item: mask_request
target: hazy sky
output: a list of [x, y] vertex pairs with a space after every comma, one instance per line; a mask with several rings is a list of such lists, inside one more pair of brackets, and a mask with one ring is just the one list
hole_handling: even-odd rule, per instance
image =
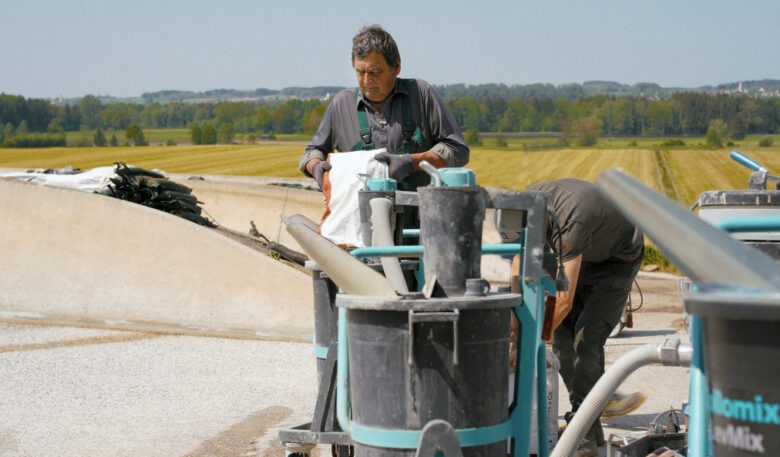
[[402, 61], [401, 76], [422, 78], [434, 84], [481, 84], [580, 83], [592, 80], [608, 80], [623, 83], [652, 82], [671, 87], [692, 87], [766, 78], [780, 79], [780, 0], [541, 0], [477, 1], [451, 0], [439, 2], [420, 0], [385, 2], [322, 0], [307, 1], [173, 0], [0, 0], [0, 92], [34, 98], [89, 95], [139, 96], [144, 92], [172, 89], [199, 91], [221, 88], [240, 89], [280, 89], [291, 86], [356, 85], [350, 62], [351, 38], [363, 24], [379, 23], [393, 35], [399, 45]]

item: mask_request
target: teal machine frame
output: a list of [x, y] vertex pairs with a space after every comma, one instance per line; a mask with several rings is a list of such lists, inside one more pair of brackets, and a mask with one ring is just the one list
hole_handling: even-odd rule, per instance
[[[748, 301], [773, 300], [780, 291], [780, 271], [775, 260], [763, 255], [731, 236], [729, 232], [763, 232], [780, 230], [780, 219], [776, 216], [755, 216], [726, 219], [711, 224], [701, 219], [671, 200], [648, 188], [619, 169], [605, 170], [596, 180], [596, 186], [613, 201], [629, 220], [645, 232], [665, 255], [691, 280], [691, 295], [683, 297], [686, 309], [690, 314], [690, 331], [693, 354], [690, 362], [689, 393], [690, 416], [687, 455], [694, 457], [709, 457], [713, 451], [709, 385], [715, 380], [709, 379], [705, 356], [707, 348], [705, 344], [705, 313], [710, 303], [700, 297], [708, 295], [720, 296], [737, 304], [743, 299]], [[748, 163], [762, 175], [750, 180], [759, 183], [758, 189], [764, 189], [768, 180], [765, 170], [734, 150], [731, 157], [743, 164]]]
[[[515, 370], [513, 404], [508, 405], [508, 418], [505, 422], [487, 427], [452, 430], [458, 449], [512, 439], [513, 456], [525, 456], [529, 449], [534, 386], [536, 390], [538, 456], [545, 457], [549, 455], [547, 428], [548, 419], [546, 404], [547, 393], [545, 344], [541, 338], [546, 296], [555, 294], [555, 282], [544, 272], [543, 265], [546, 230], [547, 199], [544, 193], [536, 191], [513, 192], [501, 189], [485, 189], [486, 207], [506, 212], [515, 225], [510, 228], [522, 233], [521, 243], [493, 244], [482, 244], [482, 253], [486, 255], [508, 255], [521, 254], [519, 294], [515, 294], [518, 302], [511, 308], [518, 321], [518, 358]], [[340, 307], [338, 311], [337, 336], [337, 356], [329, 351], [335, 348], [315, 348], [316, 357], [332, 359], [336, 366], [335, 389], [338, 425], [341, 431], [320, 432], [309, 424], [304, 424], [292, 429], [280, 430], [279, 437], [284, 443], [332, 444], [342, 450], [353, 440], [382, 447], [402, 449], [418, 449], [418, 453], [429, 446], [422, 430], [378, 430], [365, 427], [351, 422], [349, 400], [349, 381], [346, 309]], [[400, 245], [396, 246], [356, 248], [349, 253], [359, 259], [389, 256], [402, 257], [420, 257], [416, 273], [418, 283], [423, 284], [423, 247], [419, 245]], [[395, 204], [402, 206], [418, 206], [417, 192], [395, 191]], [[459, 451], [452, 453], [438, 448], [430, 456], [459, 455]], [[332, 387], [325, 390], [321, 384], [319, 397], [334, 394]], [[419, 236], [419, 230], [405, 229], [404, 236]], [[473, 176], [465, 185], [474, 185]], [[318, 407], [325, 401], [318, 398]]]
[[[546, 296], [555, 293], [554, 282], [543, 273], [542, 263], [546, 232], [546, 196], [540, 192], [512, 192], [486, 188], [488, 198], [487, 207], [501, 210], [516, 211], [524, 223], [516, 228], [522, 230], [522, 243], [486, 244], [482, 246], [482, 253], [488, 255], [507, 255], [522, 254], [519, 304], [512, 309], [519, 323], [518, 360], [516, 365], [514, 404], [509, 407], [509, 418], [506, 422], [489, 427], [453, 430], [461, 447], [477, 446], [511, 438], [513, 442], [513, 453], [517, 456], [527, 454], [530, 438], [533, 389], [536, 381], [537, 405], [545, 405], [547, 393], [546, 378], [537, 374], [546, 372], [545, 344], [541, 338]], [[342, 430], [361, 441], [383, 447], [413, 449], [421, 444], [422, 430], [377, 430], [353, 424], [349, 416], [349, 391], [347, 329], [345, 308], [339, 308], [338, 315], [337, 414]], [[422, 245], [403, 245], [399, 246], [357, 248], [349, 253], [359, 259], [389, 256], [423, 256]], [[539, 425], [537, 429], [539, 456], [549, 455], [547, 428]], [[416, 205], [413, 193], [396, 191], [396, 201], [404, 205]], [[537, 407], [537, 424], [546, 424], [548, 420], [546, 408]], [[407, 229], [404, 236], [419, 236], [419, 230]], [[417, 274], [422, 275], [422, 259]]]
[[[693, 313], [690, 317], [690, 336], [694, 352], [690, 367], [689, 392], [690, 415], [688, 433], [688, 456], [693, 457], [707, 457], [712, 455], [712, 442], [710, 416], [710, 392], [704, 359], [703, 334], [703, 318]], [[780, 216], [753, 216], [724, 219], [713, 224], [720, 229], [730, 233], [747, 232], [780, 232]]]

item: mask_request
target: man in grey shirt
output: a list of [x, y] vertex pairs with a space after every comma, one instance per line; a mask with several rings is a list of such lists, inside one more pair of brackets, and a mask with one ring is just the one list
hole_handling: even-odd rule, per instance
[[387, 148], [387, 153], [377, 155], [376, 159], [388, 164], [390, 177], [398, 181], [400, 189], [411, 190], [427, 182], [428, 177], [418, 165], [424, 159], [437, 168], [465, 166], [469, 159], [469, 149], [458, 126], [442, 100], [429, 84], [422, 80], [397, 78], [402, 66], [397, 46], [391, 35], [378, 26], [363, 27], [353, 38], [352, 63], [357, 78], [359, 93], [346, 89], [335, 96], [328, 107], [317, 132], [301, 157], [299, 168], [305, 175], [313, 177], [321, 188], [323, 173], [328, 170], [327, 155], [335, 151], [344, 152], [363, 149]]
[[[563, 270], [569, 282], [568, 290], [557, 293], [555, 308], [552, 318], [553, 350], [561, 362], [560, 374], [568, 390], [572, 409], [566, 416], [567, 420], [574, 414], [605, 370], [604, 346], [609, 335], [618, 322], [643, 259], [644, 251], [643, 236], [596, 187], [586, 181], [575, 179], [562, 179], [532, 185], [528, 189], [545, 192], [550, 219], [548, 226], [548, 245], [561, 256]], [[603, 416], [616, 416], [626, 414], [641, 405], [645, 398], [641, 393], [615, 394], [605, 409]], [[577, 457], [598, 456], [597, 446], [604, 444], [600, 421], [596, 420], [586, 437], [586, 441], [578, 451]], [[521, 236], [515, 232], [501, 232], [502, 242], [512, 242]], [[512, 270], [513, 284], [519, 276], [519, 259], [514, 258]]]

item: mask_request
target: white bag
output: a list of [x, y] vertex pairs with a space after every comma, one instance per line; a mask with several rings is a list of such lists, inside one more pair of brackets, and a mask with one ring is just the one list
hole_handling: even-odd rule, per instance
[[328, 154], [328, 161], [332, 168], [323, 175], [323, 192], [325, 199], [325, 211], [319, 227], [320, 234], [338, 245], [345, 247], [364, 247], [360, 229], [360, 218], [358, 200], [358, 191], [365, 185], [358, 175], [368, 175], [367, 179], [374, 178], [386, 179], [388, 175], [388, 168], [386, 164], [375, 160], [374, 156], [379, 153], [386, 152], [385, 148], [380, 149]]
[[[548, 419], [548, 427], [547, 434], [548, 450], [552, 450], [557, 443], [558, 437], [558, 407], [559, 385], [559, 377], [560, 363], [556, 355], [548, 348], [546, 351], [546, 381], [547, 399], [546, 404]], [[538, 454], [537, 402], [536, 381], [533, 385], [532, 400], [531, 425], [528, 454]], [[513, 372], [509, 376], [509, 405], [514, 401], [514, 382], [515, 376]], [[508, 452], [511, 452], [511, 444], [508, 448]]]
[[[548, 419], [547, 441], [548, 445], [548, 450], [552, 450], [557, 443], [558, 437], [558, 416], [559, 378], [560, 362], [557, 357], [550, 349], [546, 349], [546, 381], [547, 399], [546, 404]], [[531, 427], [529, 449], [529, 454], [538, 453], [538, 445], [536, 387], [536, 383], [534, 383], [533, 396], [533, 404], [531, 422]]]

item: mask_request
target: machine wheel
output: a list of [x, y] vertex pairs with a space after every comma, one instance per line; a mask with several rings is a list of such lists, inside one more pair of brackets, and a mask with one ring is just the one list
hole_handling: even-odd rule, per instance
[[354, 447], [349, 445], [332, 444], [331, 449], [332, 457], [354, 457]]
[[311, 450], [314, 448], [314, 444], [304, 443], [300, 443], [284, 442], [285, 457], [310, 457]]

